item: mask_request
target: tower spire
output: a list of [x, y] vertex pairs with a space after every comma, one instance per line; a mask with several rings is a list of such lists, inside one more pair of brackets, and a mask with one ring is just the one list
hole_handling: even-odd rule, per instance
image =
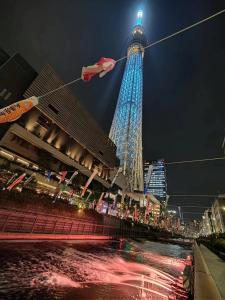
[[138, 26], [142, 26], [143, 11], [142, 10], [138, 10], [136, 20], [136, 24], [134, 25]]
[[114, 116], [109, 136], [110, 138], [115, 144], [117, 148], [117, 155], [120, 160], [120, 166], [128, 179], [129, 186], [128, 191], [132, 192], [136, 191], [143, 192], [143, 171], [142, 148], [142, 103], [143, 81], [143, 67], [144, 47], [146, 43], [142, 21], [143, 13], [140, 9], [137, 13], [136, 24], [133, 29], [131, 38], [127, 52], [127, 60], [124, 72], [119, 94], [117, 105]]

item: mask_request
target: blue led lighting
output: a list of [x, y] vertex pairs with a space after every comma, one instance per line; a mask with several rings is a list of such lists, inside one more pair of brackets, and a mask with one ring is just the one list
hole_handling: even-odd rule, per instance
[[136, 25], [141, 26], [142, 26], [143, 11], [141, 10], [139, 10], [137, 14]]

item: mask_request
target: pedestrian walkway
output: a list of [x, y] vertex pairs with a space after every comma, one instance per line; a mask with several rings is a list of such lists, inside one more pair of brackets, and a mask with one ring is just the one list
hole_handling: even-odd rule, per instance
[[225, 261], [224, 261], [206, 247], [205, 246], [201, 244], [200, 247], [201, 252], [204, 258], [210, 272], [212, 276], [221, 295], [222, 299], [224, 299], [225, 300]]

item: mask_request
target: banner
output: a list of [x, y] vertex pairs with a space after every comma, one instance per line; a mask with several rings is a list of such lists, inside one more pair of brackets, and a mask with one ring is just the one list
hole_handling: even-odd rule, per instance
[[138, 213], [137, 206], [135, 203], [133, 215], [133, 219], [134, 221], [138, 221]]
[[32, 173], [30, 177], [28, 177], [28, 179], [23, 183], [23, 187], [25, 187], [28, 183], [32, 181], [33, 177], [37, 174], [33, 173]]
[[81, 196], [82, 198], [86, 192], [87, 189], [90, 184], [99, 171], [98, 168], [95, 168], [93, 172], [87, 181], [82, 191]]
[[48, 181], [52, 180], [51, 179], [52, 173], [51, 171], [46, 171], [45, 174], [47, 177]]
[[147, 195], [147, 203], [144, 216], [144, 221], [145, 223], [148, 222], [148, 218], [150, 213], [151, 207], [151, 201], [149, 197]]
[[7, 187], [7, 190], [11, 191], [14, 187], [15, 187], [21, 182], [22, 182], [26, 175], [26, 173], [24, 173], [18, 177], [12, 184]]
[[0, 123], [2, 123], [11, 122], [16, 120], [22, 116], [23, 114], [27, 112], [32, 108], [37, 105], [39, 101], [37, 97], [33, 96], [24, 100], [19, 101], [1, 109], [0, 110]]
[[103, 198], [105, 193], [103, 192], [102, 192], [97, 203], [96, 208], [96, 209], [99, 213], [101, 209], [103, 204]]
[[63, 181], [64, 182], [65, 179], [67, 174], [67, 171], [63, 171], [59, 172], [60, 178], [59, 183], [60, 185]]
[[6, 185], [7, 187], [12, 181], [13, 183], [13, 180], [19, 175], [16, 173], [14, 174], [13, 174], [7, 182]]
[[119, 167], [111, 183], [111, 188], [113, 186], [120, 172], [121, 173], [123, 171], [122, 167]]
[[81, 77], [83, 81], [89, 81], [93, 78], [92, 77], [98, 74], [101, 79], [106, 74], [113, 69], [116, 63], [116, 61], [111, 58], [107, 58], [101, 57], [98, 62], [93, 65], [85, 67], [82, 68], [82, 72]]
[[72, 183], [73, 178], [77, 175], [78, 175], [78, 171], [74, 171], [74, 172], [70, 178], [66, 185], [67, 186]]

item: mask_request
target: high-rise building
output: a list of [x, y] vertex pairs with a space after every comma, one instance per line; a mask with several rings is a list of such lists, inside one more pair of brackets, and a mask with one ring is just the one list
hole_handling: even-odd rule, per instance
[[163, 159], [159, 159], [161, 160], [156, 160], [151, 162], [147, 161], [144, 162], [144, 188], [145, 194], [151, 194], [155, 196], [161, 203], [165, 204], [166, 200], [167, 191], [166, 176], [165, 164]]
[[128, 191], [143, 191], [143, 171], [142, 148], [142, 102], [143, 80], [143, 67], [144, 47], [146, 44], [146, 39], [144, 33], [144, 29], [142, 25], [142, 11], [138, 11], [135, 25], [132, 32], [132, 38], [127, 51], [127, 60], [115, 112], [109, 136], [115, 144], [117, 148], [117, 155], [120, 160], [120, 165], [122, 168], [123, 172], [128, 178], [129, 186], [127, 187]]

